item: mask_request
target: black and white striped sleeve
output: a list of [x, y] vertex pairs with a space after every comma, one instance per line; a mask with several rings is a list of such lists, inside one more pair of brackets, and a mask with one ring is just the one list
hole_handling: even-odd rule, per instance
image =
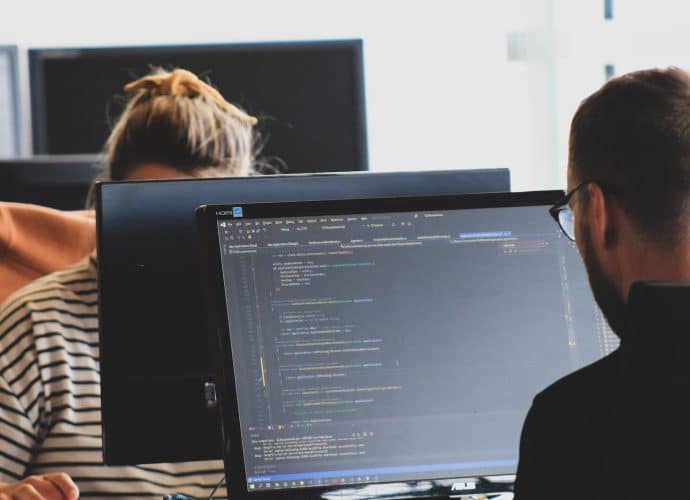
[[4, 377], [0, 376], [0, 482], [14, 482], [24, 477], [29, 464], [32, 458], [37, 437], [32, 423], [17, 397], [13, 392]]

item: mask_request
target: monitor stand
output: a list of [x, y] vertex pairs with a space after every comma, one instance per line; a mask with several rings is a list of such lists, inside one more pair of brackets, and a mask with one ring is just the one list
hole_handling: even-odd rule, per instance
[[338, 490], [331, 490], [322, 495], [323, 500], [394, 500], [421, 499], [494, 500], [508, 500], [513, 498], [515, 476], [511, 475], [501, 476], [476, 477], [436, 480], [428, 480], [397, 483], [372, 484], [362, 486], [348, 487]]

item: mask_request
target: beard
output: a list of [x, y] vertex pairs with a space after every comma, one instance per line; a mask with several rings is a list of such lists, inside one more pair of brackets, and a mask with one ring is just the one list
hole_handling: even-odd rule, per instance
[[621, 298], [613, 281], [608, 278], [595, 254], [592, 247], [588, 229], [587, 227], [583, 227], [580, 236], [582, 243], [582, 248], [581, 255], [588, 275], [588, 279], [596, 302], [612, 330], [619, 338], [623, 338], [626, 324], [626, 304]]

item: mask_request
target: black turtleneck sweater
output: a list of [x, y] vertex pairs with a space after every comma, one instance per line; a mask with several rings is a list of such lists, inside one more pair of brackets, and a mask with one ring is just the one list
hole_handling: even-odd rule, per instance
[[602, 359], [559, 380], [536, 396], [524, 423], [521, 440], [515, 500], [568, 499], [612, 499], [687, 498], [690, 493], [690, 426], [690, 377], [678, 374], [690, 373], [690, 356], [668, 352], [662, 358], [643, 349], [636, 349], [634, 357], [628, 354], [633, 350], [623, 341], [619, 349]]

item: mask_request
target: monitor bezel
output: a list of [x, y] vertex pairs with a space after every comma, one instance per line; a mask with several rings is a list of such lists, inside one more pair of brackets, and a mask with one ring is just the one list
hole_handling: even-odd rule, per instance
[[151, 55], [152, 57], [170, 54], [178, 55], [193, 54], [201, 52], [214, 53], [273, 51], [312, 50], [350, 50], [353, 58], [353, 92], [356, 97], [353, 108], [359, 128], [355, 137], [357, 165], [356, 171], [369, 171], [364, 60], [363, 40], [356, 38], [339, 39], [247, 42], [203, 44], [161, 45], [70, 47], [54, 48], [35, 48], [29, 49], [30, 88], [33, 150], [33, 154], [51, 154], [48, 150], [48, 119], [45, 110], [46, 84], [44, 66], [45, 61], [57, 59], [102, 56]]
[[[236, 500], [280, 497], [285, 500], [300, 499], [320, 499], [325, 492], [341, 490], [343, 486], [316, 486], [304, 488], [274, 489], [248, 492], [233, 360], [230, 345], [230, 335], [221, 260], [221, 246], [217, 230], [218, 212], [227, 212], [239, 205], [203, 205], [196, 211], [201, 247], [204, 296], [207, 308], [209, 339], [214, 344], [216, 381], [218, 389], [219, 417], [221, 421], [222, 448], [229, 497]], [[561, 199], [565, 192], [558, 190], [543, 191], [390, 198], [379, 198], [273, 203], [241, 204], [243, 215], [241, 220], [306, 216], [329, 216], [334, 215], [407, 212], [534, 206], [549, 206]], [[504, 470], [496, 475], [512, 475], [516, 470]], [[367, 484], [345, 485], [349, 488], [363, 487]], [[469, 472], [462, 477], [473, 477]], [[376, 484], [393, 484], [388, 481]]]

